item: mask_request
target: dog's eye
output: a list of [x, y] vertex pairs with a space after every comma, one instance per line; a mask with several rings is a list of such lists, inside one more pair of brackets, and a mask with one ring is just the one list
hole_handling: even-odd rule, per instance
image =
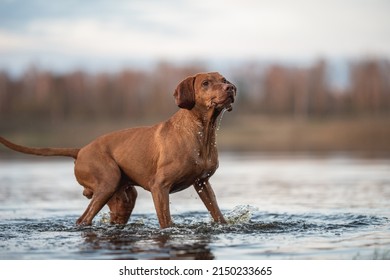
[[222, 80], [222, 83], [228, 83], [226, 79], [224, 77]]
[[207, 87], [209, 85], [209, 81], [207, 80], [206, 80], [202, 82], [202, 86], [205, 87]]

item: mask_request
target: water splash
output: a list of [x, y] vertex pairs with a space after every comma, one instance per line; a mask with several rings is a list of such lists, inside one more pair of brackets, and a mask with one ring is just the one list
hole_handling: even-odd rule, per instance
[[235, 207], [232, 210], [224, 215], [228, 223], [229, 224], [233, 224], [233, 225], [246, 223], [249, 222], [255, 212], [259, 209], [255, 207], [250, 205], [239, 205]]
[[98, 217], [99, 217], [98, 219], [99, 223], [104, 224], [110, 224], [110, 213], [108, 212], [103, 212], [99, 213]]

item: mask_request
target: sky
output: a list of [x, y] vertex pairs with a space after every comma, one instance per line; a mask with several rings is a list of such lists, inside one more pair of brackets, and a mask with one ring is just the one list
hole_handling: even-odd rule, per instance
[[33, 64], [48, 69], [60, 71], [69, 71], [76, 68], [106, 70], [137, 65], [147, 65], [156, 61], [177, 62], [233, 63], [243, 61], [308, 61], [320, 58], [353, 59], [372, 56], [390, 58], [390, 0], [242, 0], [168, 0], [164, 1], [152, 0], [97, 0], [91, 1], [61, 0], [0, 0], [0, 69], [12, 72], [22, 71]]

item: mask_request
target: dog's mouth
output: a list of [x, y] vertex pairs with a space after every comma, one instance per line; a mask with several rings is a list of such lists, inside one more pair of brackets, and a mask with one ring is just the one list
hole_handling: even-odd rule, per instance
[[232, 94], [228, 94], [224, 99], [220, 100], [216, 98], [212, 99], [211, 103], [213, 107], [218, 108], [216, 109], [222, 110], [224, 109], [230, 112], [231, 110], [232, 112], [233, 106], [232, 108], [232, 103], [234, 103], [234, 95]]
[[234, 99], [233, 95], [228, 95], [228, 96], [222, 103], [223, 108], [230, 112], [231, 111], [233, 110], [232, 103], [234, 103]]
[[233, 110], [233, 108], [232, 104], [234, 101], [235, 100], [231, 97], [228, 97], [224, 103], [224, 109], [225, 109], [229, 112]]
[[234, 103], [234, 98], [231, 96], [229, 96], [227, 97], [221, 101], [217, 100], [213, 100], [211, 103], [214, 107], [220, 110], [226, 109], [228, 112], [232, 111], [233, 107], [232, 108], [232, 103]]

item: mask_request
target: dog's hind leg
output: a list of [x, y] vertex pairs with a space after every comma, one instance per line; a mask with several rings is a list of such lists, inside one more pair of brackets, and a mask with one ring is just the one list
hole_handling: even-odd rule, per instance
[[110, 210], [110, 224], [126, 224], [129, 219], [134, 208], [137, 196], [137, 192], [134, 186], [126, 183], [119, 187], [119, 188], [110, 199], [107, 204]]
[[82, 225], [91, 225], [94, 217], [113, 196], [120, 188], [121, 171], [115, 162], [107, 159], [104, 165], [100, 165], [90, 161], [85, 161], [78, 159], [75, 166], [75, 174], [78, 181], [84, 188], [84, 195], [88, 198], [92, 198], [87, 208], [81, 217], [77, 220], [77, 224]]
[[83, 214], [77, 221], [76, 223], [79, 225], [91, 225], [93, 219], [96, 215], [110, 199], [113, 195], [115, 193], [115, 189], [109, 188], [111, 187], [107, 186], [104, 187], [108, 189], [104, 191], [95, 192], [92, 197], [91, 201], [87, 208]]

